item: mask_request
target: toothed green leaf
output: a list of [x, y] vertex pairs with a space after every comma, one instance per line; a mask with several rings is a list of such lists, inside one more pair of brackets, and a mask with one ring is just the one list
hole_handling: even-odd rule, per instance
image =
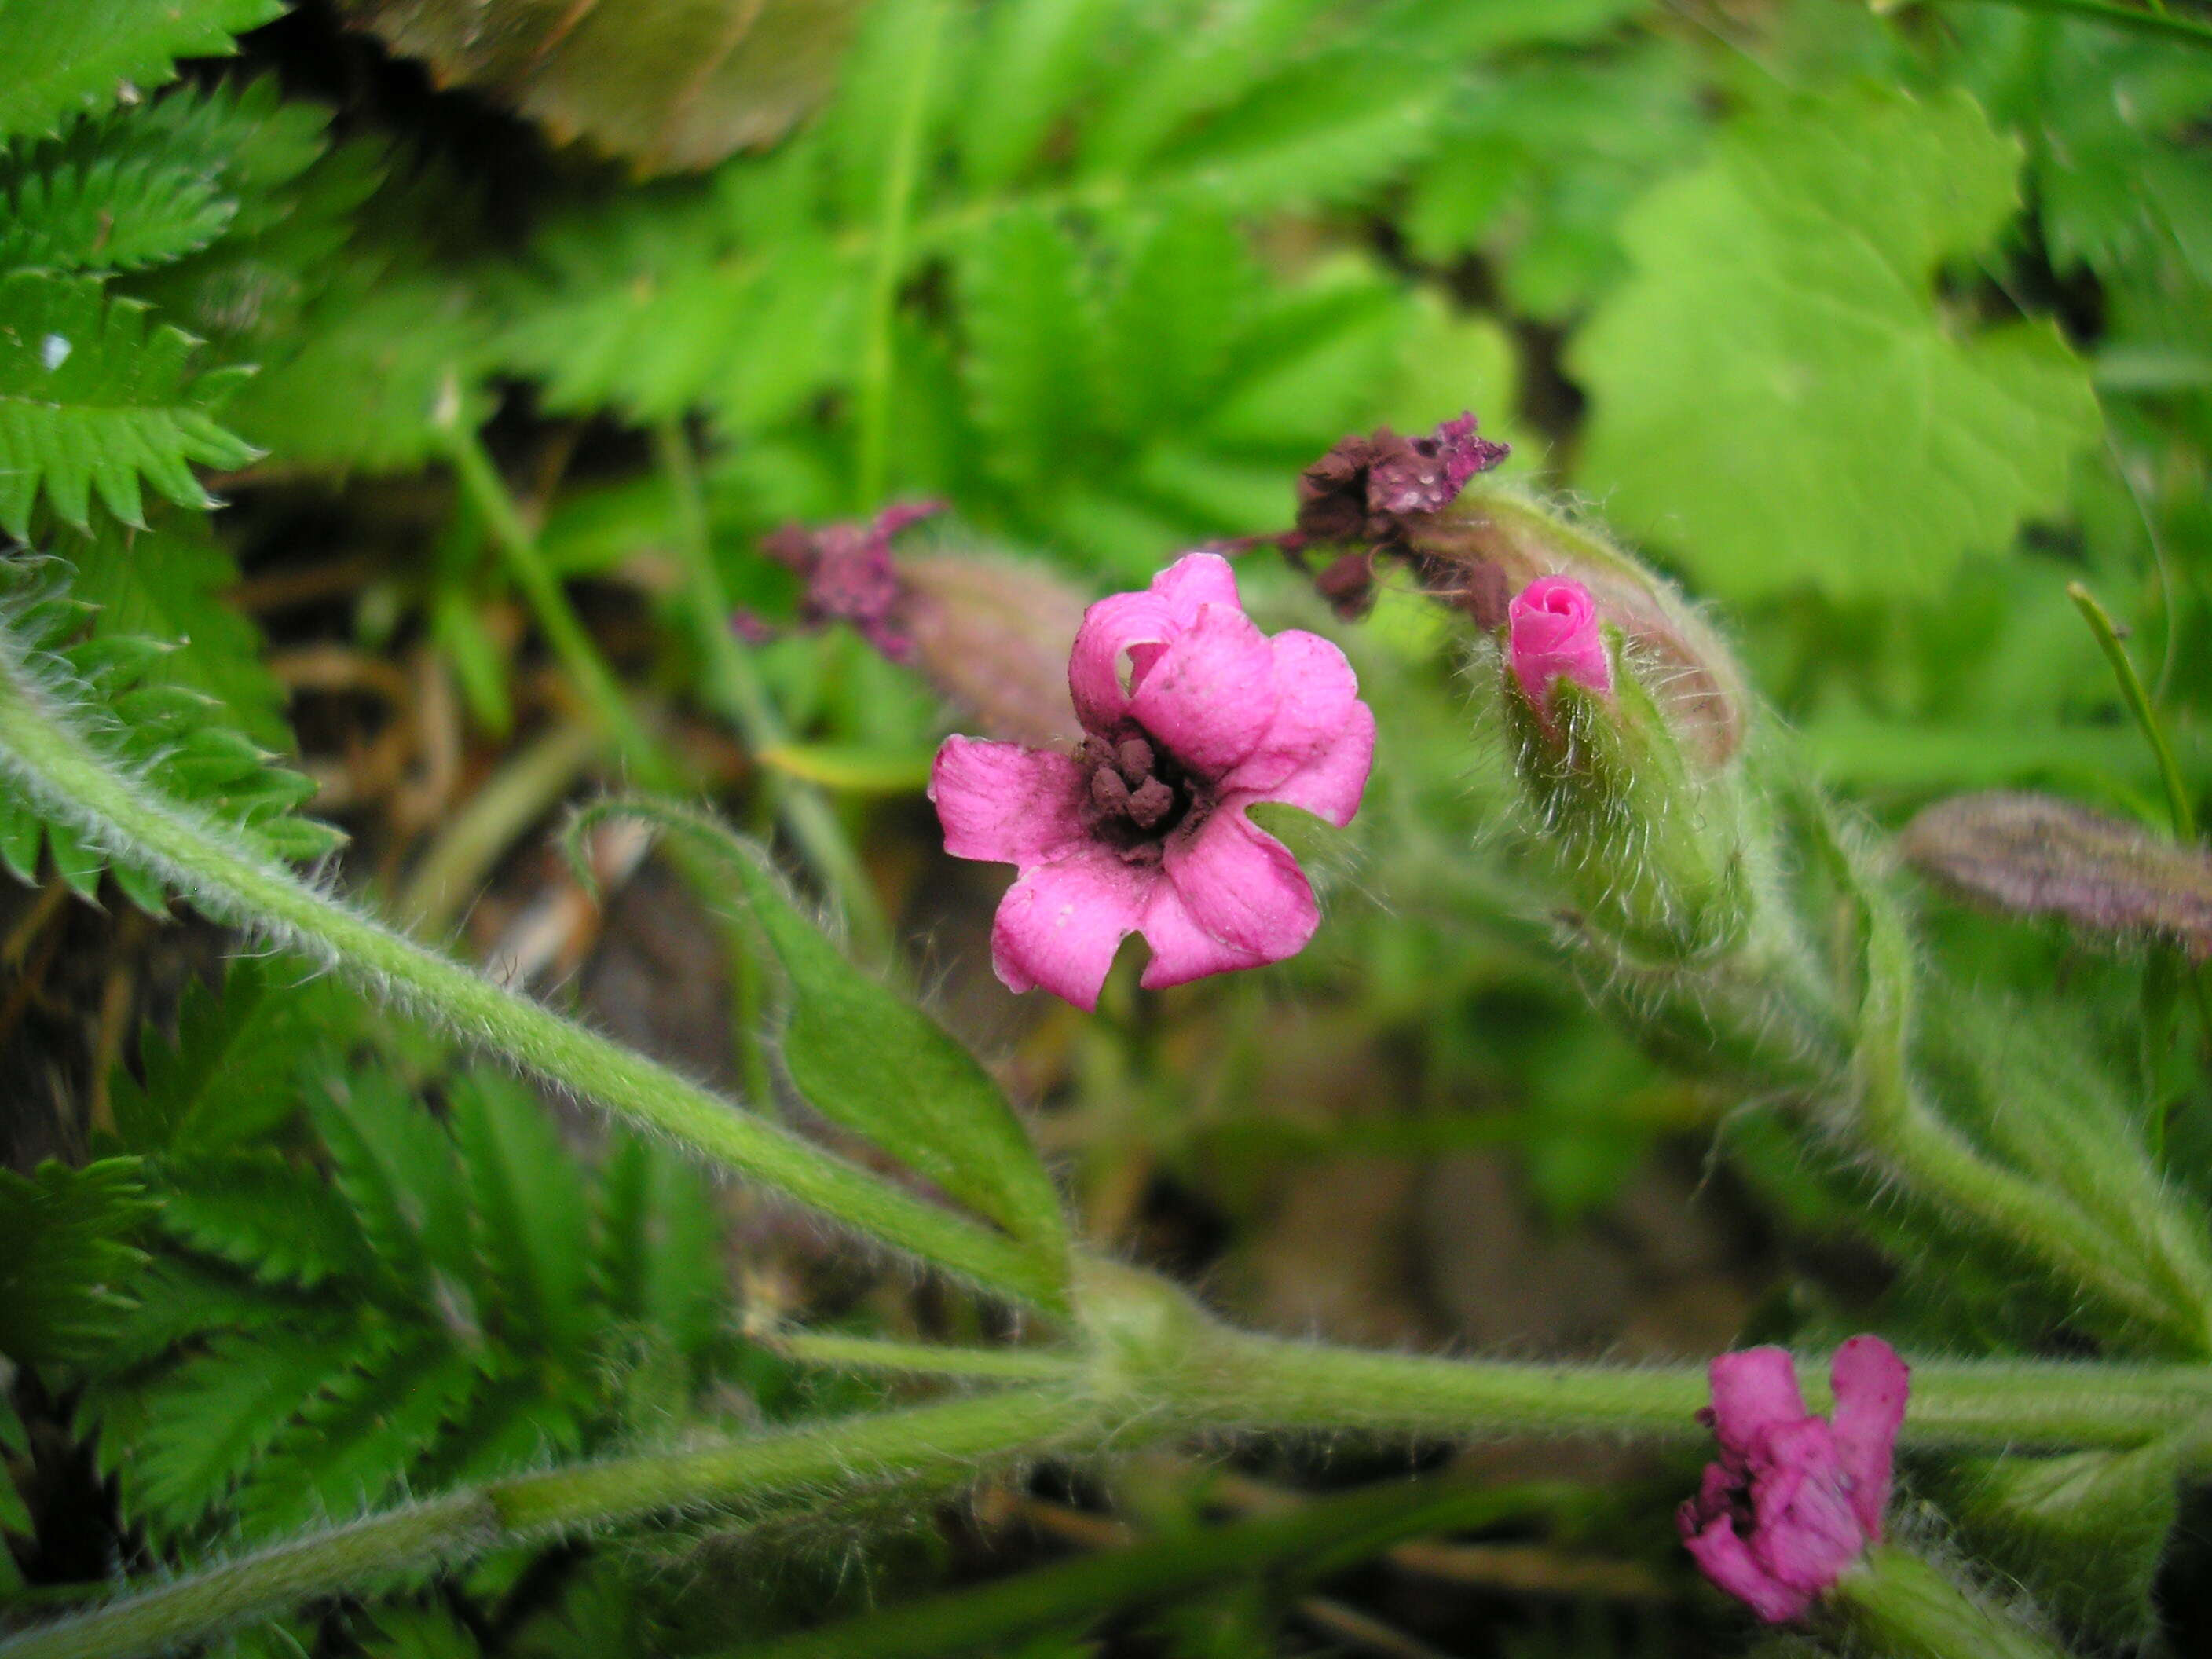
[[164, 83], [174, 76], [179, 58], [229, 54], [234, 37], [282, 15], [282, 0], [0, 0], [0, 61], [9, 67], [0, 83], [0, 137], [50, 132], [70, 115], [100, 109]]

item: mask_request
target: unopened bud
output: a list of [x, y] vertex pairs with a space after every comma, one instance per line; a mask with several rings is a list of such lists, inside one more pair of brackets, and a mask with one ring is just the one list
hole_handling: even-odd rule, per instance
[[1650, 960], [1685, 963], [1740, 944], [1749, 928], [1751, 895], [1735, 773], [1690, 763], [1667, 714], [1652, 696], [1620, 629], [1601, 626], [1592, 594], [1571, 578], [1549, 577], [1531, 584], [1510, 603], [1500, 666], [1502, 700], [1516, 739], [1516, 766], [1589, 925]]
[[1068, 686], [1068, 659], [1087, 603], [1081, 592], [1036, 567], [1003, 559], [945, 554], [897, 561], [906, 599], [902, 615], [916, 669], [974, 720], [983, 734], [1035, 748], [1068, 749], [1083, 737]]
[[1967, 896], [2013, 914], [2059, 915], [2081, 931], [2109, 936], [2158, 935], [2175, 942], [2200, 961], [2212, 955], [2212, 860], [2203, 849], [2163, 840], [2131, 823], [2060, 799], [2027, 793], [1990, 792], [1958, 797], [1927, 807], [1913, 819], [1898, 840], [1901, 853], [1911, 865]]

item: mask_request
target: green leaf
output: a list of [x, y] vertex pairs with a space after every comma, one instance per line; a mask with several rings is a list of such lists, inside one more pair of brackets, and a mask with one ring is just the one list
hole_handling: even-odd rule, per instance
[[127, 1241], [155, 1206], [146, 1196], [138, 1159], [110, 1158], [74, 1169], [49, 1159], [27, 1176], [0, 1168], [0, 1352], [21, 1364], [44, 1364], [73, 1359], [94, 1346], [129, 1304], [129, 1293], [147, 1258]]
[[705, 166], [742, 147], [764, 143], [780, 136], [827, 91], [860, 9], [858, 0], [758, 0], [745, 5], [699, 4], [694, 0], [635, 0], [617, 8], [534, 6], [507, 9], [498, 28], [487, 28], [478, 0], [343, 0], [343, 9], [399, 53], [428, 58], [441, 84], [474, 85], [544, 125], [557, 143], [581, 137], [648, 172]]
[[379, 1070], [329, 1078], [312, 1096], [312, 1115], [331, 1158], [336, 1183], [356, 1212], [362, 1231], [390, 1280], [419, 1305], [434, 1305], [441, 1293], [465, 1295], [477, 1276], [464, 1180], [447, 1135], [396, 1081]]
[[856, 968], [814, 921], [803, 915], [755, 848], [706, 815], [670, 804], [632, 799], [605, 804], [578, 817], [580, 828], [599, 815], [630, 815], [691, 836], [724, 861], [784, 972], [787, 993], [781, 1043], [783, 1066], [800, 1094], [823, 1116], [863, 1137], [1056, 1261], [1066, 1249], [1065, 1218], [1051, 1182], [1006, 1096], [973, 1055], [927, 1015]]
[[983, 19], [977, 54], [991, 72], [975, 76], [965, 90], [959, 128], [961, 163], [969, 185], [980, 191], [998, 189], [1012, 182], [1036, 156], [1054, 125], [1093, 82], [1098, 54], [1109, 42], [1113, 27], [1129, 10], [1126, 0], [1008, 0], [992, 8]]
[[122, 1064], [110, 1076], [110, 1100], [119, 1138], [128, 1151], [142, 1153], [175, 1152], [198, 1158], [255, 1143], [276, 1129], [300, 1109], [302, 1073], [312, 1064], [328, 1060], [356, 1006], [328, 980], [310, 976], [298, 963], [278, 957], [238, 957], [228, 962], [219, 991], [195, 980], [185, 990], [172, 1042], [149, 1030], [139, 1042], [137, 1060], [143, 1083]]
[[254, 458], [253, 448], [216, 423], [212, 415], [239, 379], [236, 370], [191, 374], [191, 338], [173, 328], [151, 323], [143, 304], [106, 297], [99, 282], [22, 270], [0, 278], [0, 528], [21, 539], [28, 536], [32, 506], [41, 490], [62, 520], [84, 528], [93, 491], [113, 515], [131, 526], [142, 523], [141, 480], [178, 505], [204, 508], [214, 503], [189, 469], [191, 463], [234, 468]]
[[173, 79], [177, 58], [230, 54], [233, 37], [280, 15], [283, 0], [77, 0], [61, 5], [48, 0], [0, 0], [0, 61], [9, 67], [0, 88], [0, 137], [50, 133], [70, 115], [100, 108]]
[[591, 1250], [586, 1194], [574, 1162], [541, 1101], [514, 1078], [480, 1070], [456, 1081], [449, 1095], [450, 1121], [470, 1194], [488, 1296], [510, 1322], [509, 1332], [559, 1354], [577, 1346], [587, 1338], [591, 1323], [583, 1301]]
[[1946, 321], [1930, 291], [1938, 264], [1984, 246], [2012, 213], [2016, 156], [1962, 93], [1920, 102], [1871, 91], [1834, 100], [1800, 102], [1724, 132], [1706, 165], [1656, 187], [1630, 215], [1623, 236], [1638, 273], [1615, 292], [1573, 343], [1569, 362], [1595, 400], [1579, 476], [1623, 528], [1664, 541], [1713, 590], [1745, 596], [1814, 582], [1838, 593], [1931, 591], [1966, 552], [2002, 550], [2023, 519], [2063, 502], [2070, 459], [2099, 435], [2100, 413], [2082, 368], [2047, 324], [2018, 324], [1974, 331]]
[[1102, 365], [1112, 414], [1121, 430], [1143, 433], [1186, 422], [1206, 406], [1226, 373], [1231, 343], [1261, 287], [1260, 273], [1244, 240], [1224, 211], [1194, 204], [1123, 227], [1128, 247], [1117, 283], [1104, 307]]
[[338, 474], [417, 469], [438, 453], [445, 416], [470, 430], [488, 416], [491, 403], [478, 386], [484, 325], [470, 289], [461, 283], [426, 273], [376, 271], [365, 276], [357, 270], [322, 286], [277, 349], [265, 353], [262, 369], [228, 405], [228, 419], [246, 441], [268, 452], [276, 470]]
[[985, 229], [963, 252], [960, 273], [970, 347], [967, 363], [977, 423], [989, 441], [986, 466], [1013, 483], [1034, 487], [1061, 466], [1078, 436], [1095, 380], [1096, 326], [1081, 258], [1074, 242], [1052, 216], [1039, 210], [1010, 213]]
[[618, 1132], [612, 1140], [599, 1187], [597, 1280], [607, 1309], [616, 1316], [664, 1334], [679, 1353], [696, 1353], [712, 1338], [726, 1295], [719, 1249], [722, 1229], [711, 1187], [693, 1164], [658, 1142]]
[[0, 228], [0, 266], [41, 265], [65, 270], [121, 270], [177, 258], [211, 242], [228, 222], [235, 208], [219, 196], [212, 182], [185, 169], [106, 158], [0, 173], [8, 217]]
[[225, 1340], [187, 1363], [152, 1401], [143, 1430], [123, 1467], [126, 1504], [176, 1531], [190, 1525], [225, 1498], [233, 1484], [250, 1471], [284, 1428], [312, 1401], [364, 1338], [355, 1333], [343, 1352], [335, 1354], [324, 1344], [283, 1334]]
[[363, 1278], [373, 1270], [374, 1261], [350, 1209], [315, 1171], [302, 1169], [274, 1150], [169, 1169], [160, 1220], [164, 1229], [192, 1247], [229, 1261], [261, 1279], [311, 1288], [328, 1279]]

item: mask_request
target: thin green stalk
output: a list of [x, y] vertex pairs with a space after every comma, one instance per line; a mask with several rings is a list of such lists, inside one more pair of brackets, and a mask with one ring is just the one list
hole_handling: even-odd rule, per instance
[[678, 1453], [617, 1460], [512, 1478], [261, 1551], [0, 1641], [0, 1659], [126, 1659], [203, 1640], [240, 1619], [356, 1589], [413, 1567], [461, 1565], [490, 1550], [663, 1512], [744, 1504], [822, 1486], [970, 1475], [979, 1462], [1086, 1439], [1091, 1413], [1076, 1395], [1056, 1389], [999, 1394], [828, 1423]]
[[392, 907], [418, 933], [438, 935], [474, 897], [490, 870], [524, 830], [563, 798], [586, 772], [604, 740], [588, 724], [571, 721], [557, 725], [533, 740], [490, 776], [446, 823], [414, 868]]
[[833, 1333], [787, 1331], [763, 1339], [776, 1351], [800, 1362], [849, 1370], [986, 1381], [1068, 1381], [1079, 1376], [1085, 1364], [1080, 1355], [1042, 1349], [988, 1349], [895, 1341]]
[[1050, 1311], [1064, 1307], [1065, 1295], [1051, 1272], [1006, 1237], [906, 1194], [856, 1167], [392, 929], [362, 911], [317, 890], [285, 868], [241, 848], [210, 821], [149, 791], [109, 764], [45, 698], [14, 654], [0, 649], [0, 770], [50, 811], [119, 860], [155, 872], [209, 914], [299, 948], [364, 991], [397, 1000], [464, 1038], [619, 1115], [665, 1133], [726, 1169], [759, 1181], [864, 1235], [1012, 1298]]
[[1434, 1480], [1382, 1485], [1317, 1502], [1292, 1514], [1249, 1520], [1102, 1553], [1027, 1571], [977, 1588], [925, 1598], [787, 1638], [736, 1650], [727, 1659], [921, 1659], [927, 1655], [979, 1652], [1032, 1632], [1085, 1623], [1121, 1607], [1157, 1602], [1233, 1577], [1354, 1565], [1407, 1537], [1496, 1522], [1520, 1507], [1516, 1492], [1500, 1495]]
[[[709, 696], [738, 730], [754, 757], [784, 745], [788, 737], [751, 653], [728, 626], [732, 609], [714, 560], [709, 523], [695, 455], [679, 422], [657, 423], [653, 432], [657, 459], [670, 488], [675, 508], [675, 548], [684, 565], [695, 627], [708, 670]], [[825, 794], [819, 788], [801, 780], [779, 776], [769, 784], [780, 818], [813, 871], [840, 904], [859, 956], [878, 965], [890, 959], [890, 932], [873, 886]]]
[[2185, 780], [2160, 722], [2109, 613], [2081, 583], [2070, 582], [2066, 593], [2082, 615], [2111, 665], [2124, 702], [2154, 756], [2165, 792], [2174, 837], [2182, 842], [2193, 842], [2197, 836], [2195, 816]]
[[2212, 49], [2212, 25], [2161, 11], [2147, 11], [2101, 0], [1978, 0], [1981, 3], [2000, 3], [2019, 9], [2051, 13], [2102, 24], [2119, 30], [2185, 42], [2202, 48]]
[[894, 371], [892, 331], [927, 114], [932, 92], [943, 17], [942, 3], [926, 5], [919, 19], [884, 179], [882, 202], [867, 299], [861, 368], [857, 392], [858, 450], [855, 490], [859, 511], [872, 512], [880, 506], [888, 468], [890, 391]]
[[514, 503], [477, 432], [453, 427], [446, 432], [446, 450], [465, 496], [483, 520], [540, 629], [591, 710], [645, 787], [662, 791], [682, 787], [684, 774], [638, 721], [625, 695], [573, 610], [562, 586], [545, 562], [535, 536]]

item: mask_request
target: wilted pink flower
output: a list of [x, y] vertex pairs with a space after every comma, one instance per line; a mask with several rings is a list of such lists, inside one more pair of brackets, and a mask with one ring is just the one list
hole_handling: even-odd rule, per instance
[[1552, 575], [1532, 582], [1510, 601], [1508, 617], [1508, 661], [1531, 704], [1544, 709], [1553, 681], [1563, 677], [1601, 696], [1612, 690], [1612, 670], [1590, 590], [1572, 578]]
[[1685, 1542], [1708, 1579], [1772, 1624], [1796, 1619], [1881, 1536], [1894, 1444], [1905, 1413], [1910, 1369], [1885, 1340], [1863, 1334], [1842, 1344], [1832, 1360], [1833, 1421], [1807, 1414], [1789, 1353], [1771, 1346], [1721, 1356], [1710, 1367], [1713, 1405], [1698, 1417], [1715, 1430], [1721, 1461], [1706, 1468], [1699, 1496], [1682, 1506], [1678, 1519]]
[[1261, 800], [1295, 805], [1340, 828], [1356, 814], [1371, 764], [1376, 725], [1344, 654], [1332, 643], [1303, 630], [1265, 636], [1242, 611], [1231, 568], [1216, 555], [1189, 554], [1155, 578], [1147, 592], [1119, 594], [1090, 606], [1074, 642], [1067, 678], [1085, 736], [1072, 753], [953, 736], [939, 749], [930, 789], [954, 856], [1016, 864], [1021, 874], [1000, 906], [993, 933], [994, 969], [1015, 992], [1042, 987], [1087, 1010], [1093, 1007], [1121, 940], [1141, 932], [1152, 952], [1141, 984], [1153, 989], [1288, 958], [1307, 944], [1319, 920], [1312, 889], [1287, 848], [1249, 822], [1244, 809]]
[[[902, 664], [912, 663], [916, 651], [904, 614], [908, 595], [889, 551], [891, 539], [902, 529], [945, 510], [942, 502], [894, 504], [867, 523], [836, 522], [812, 531], [796, 524], [784, 526], [764, 538], [763, 549], [797, 574], [805, 586], [800, 604], [801, 620], [811, 626], [846, 621], [888, 659]], [[757, 620], [742, 612], [731, 624], [748, 638], [757, 638], [763, 632]]]

